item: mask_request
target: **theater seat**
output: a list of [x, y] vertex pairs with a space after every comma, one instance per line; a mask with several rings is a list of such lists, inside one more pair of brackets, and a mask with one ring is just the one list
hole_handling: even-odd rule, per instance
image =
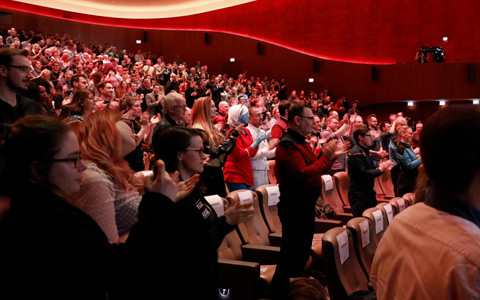
[[[333, 208], [337, 215], [339, 220], [340, 220], [346, 224], [349, 220], [353, 218], [353, 214], [345, 212], [345, 207], [338, 194], [334, 186], [335, 186], [332, 176], [328, 175], [323, 175], [321, 181], [322, 179], [322, 196], [323, 200], [327, 203]], [[331, 184], [328, 182], [331, 181]]]
[[350, 207], [350, 205], [348, 197], [348, 190], [350, 182], [350, 180], [347, 172], [343, 171], [345, 172], [338, 172], [334, 174], [334, 180], [337, 191], [344, 205]]
[[373, 224], [368, 218], [362, 217], [358, 217], [350, 220], [346, 225], [347, 229], [351, 232], [354, 243], [354, 248], [358, 259], [363, 271], [368, 279], [374, 255], [376, 248], [376, 244], [374, 240], [374, 230]]
[[413, 205], [415, 202], [415, 194], [413, 193], [407, 193], [402, 196], [402, 197], [404, 200], [408, 202], [408, 206], [406, 207]]
[[363, 212], [362, 217], [366, 217], [367, 218], [372, 222], [374, 242], [377, 247], [379, 243], [388, 226], [388, 220], [386, 215], [383, 210], [377, 207], [373, 207], [368, 209]]
[[260, 295], [268, 292], [268, 286], [272, 279], [275, 268], [275, 264], [266, 265], [262, 265], [258, 262], [247, 261], [243, 261], [242, 242], [236, 230], [234, 230], [227, 235], [218, 249], [219, 275], [218, 281], [220, 289], [221, 299], [237, 300], [250, 299], [257, 299]]
[[377, 204], [376, 208], [377, 207], [381, 209], [387, 217], [388, 224], [390, 224], [396, 214], [396, 212], [394, 208], [390, 203], [386, 203], [382, 202], [382, 203]]
[[329, 230], [324, 234], [322, 243], [324, 255], [324, 261], [326, 280], [330, 298], [331, 300], [348, 299], [353, 295], [365, 295], [370, 293], [368, 281], [364, 273], [356, 256], [354, 248], [354, 244], [351, 232], [345, 228], [341, 227], [337, 227]]
[[268, 172], [268, 176], [270, 184], [277, 184], [277, 181], [275, 173], [275, 161], [274, 159], [272, 160], [267, 160], [267, 163], [269, 168]]
[[395, 215], [399, 214], [400, 213], [404, 211], [406, 207], [405, 203], [405, 199], [404, 199], [400, 197], [396, 197], [392, 199], [391, 199], [389, 203], [390, 203], [395, 210]]
[[385, 171], [378, 177], [377, 177], [379, 181], [381, 187], [384, 193], [386, 199], [387, 198], [391, 198], [395, 197], [395, 195], [393, 183], [392, 181], [390, 172]]
[[[272, 203], [272, 196], [275, 197], [279, 196], [279, 190], [277, 185], [263, 185], [257, 188], [255, 191], [257, 195], [262, 216], [270, 232], [270, 236], [281, 237], [282, 225], [278, 216], [278, 208], [274, 200]], [[322, 234], [329, 229], [336, 227], [341, 226], [342, 222], [338, 220], [321, 220], [317, 219], [315, 222], [315, 232], [312, 242], [312, 249], [319, 259], [322, 255], [321, 245]]]

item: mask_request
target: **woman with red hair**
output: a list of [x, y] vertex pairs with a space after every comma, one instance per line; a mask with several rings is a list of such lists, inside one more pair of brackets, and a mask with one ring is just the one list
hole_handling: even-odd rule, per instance
[[79, 130], [80, 149], [86, 165], [86, 169], [83, 174], [80, 192], [71, 198], [70, 202], [90, 215], [99, 225], [103, 230], [111, 243], [116, 243], [122, 235], [126, 234], [137, 221], [137, 212], [141, 197], [139, 192], [135, 186], [141, 186], [141, 182], [134, 176], [134, 172], [123, 157], [134, 150], [136, 146], [134, 135], [131, 128], [121, 120], [121, 114], [103, 111], [90, 114], [85, 118]]

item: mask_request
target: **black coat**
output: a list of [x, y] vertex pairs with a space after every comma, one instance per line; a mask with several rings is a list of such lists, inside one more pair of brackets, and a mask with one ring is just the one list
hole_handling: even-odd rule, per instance
[[91, 217], [55, 194], [36, 184], [28, 181], [17, 181], [5, 194], [10, 195], [11, 207], [0, 224], [0, 256], [2, 260], [0, 275], [0, 299], [107, 299], [142, 299], [164, 299], [162, 295], [165, 287], [162, 283], [169, 275], [158, 272], [168, 254], [176, 251], [174, 239], [178, 239], [177, 223], [178, 217], [176, 205], [165, 196], [155, 193], [146, 193], [139, 207], [139, 221], [132, 229], [125, 244], [109, 244], [106, 235]]
[[374, 190], [374, 179], [383, 173], [375, 167], [373, 159], [370, 155], [368, 149], [357, 144], [351, 150], [348, 154], [348, 174], [350, 178], [350, 183], [348, 193], [349, 201], [351, 205], [353, 214], [356, 217], [360, 217], [364, 211], [368, 208], [376, 206], [377, 202], [376, 198], [376, 194]]

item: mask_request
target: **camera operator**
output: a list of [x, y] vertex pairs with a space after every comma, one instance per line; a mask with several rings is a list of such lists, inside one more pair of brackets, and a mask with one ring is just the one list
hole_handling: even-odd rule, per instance
[[415, 59], [416, 62], [419, 63], [428, 63], [429, 58], [428, 56], [428, 52], [424, 51], [425, 50], [421, 48], [416, 54]]

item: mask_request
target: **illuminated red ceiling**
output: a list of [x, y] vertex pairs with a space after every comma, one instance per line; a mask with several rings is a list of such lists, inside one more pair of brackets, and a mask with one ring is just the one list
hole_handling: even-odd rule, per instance
[[[341, 61], [361, 63], [389, 64], [413, 61], [416, 52], [420, 46], [441, 46], [445, 48], [447, 61], [464, 62], [480, 62], [480, 25], [477, 21], [480, 8], [480, 1], [472, 0], [428, 0], [424, 1], [402, 0], [389, 1], [369, 0], [362, 1], [342, 0], [261, 0], [187, 16], [156, 19], [136, 19], [101, 17], [93, 15], [70, 12], [8, 0], [1, 0], [0, 7], [77, 21], [103, 25], [149, 29], [214, 31], [234, 34], [253, 38], [285, 47], [303, 53], [322, 58]], [[442, 40], [443, 36], [448, 36], [448, 43]], [[101, 0], [114, 3], [113, 0]]]

